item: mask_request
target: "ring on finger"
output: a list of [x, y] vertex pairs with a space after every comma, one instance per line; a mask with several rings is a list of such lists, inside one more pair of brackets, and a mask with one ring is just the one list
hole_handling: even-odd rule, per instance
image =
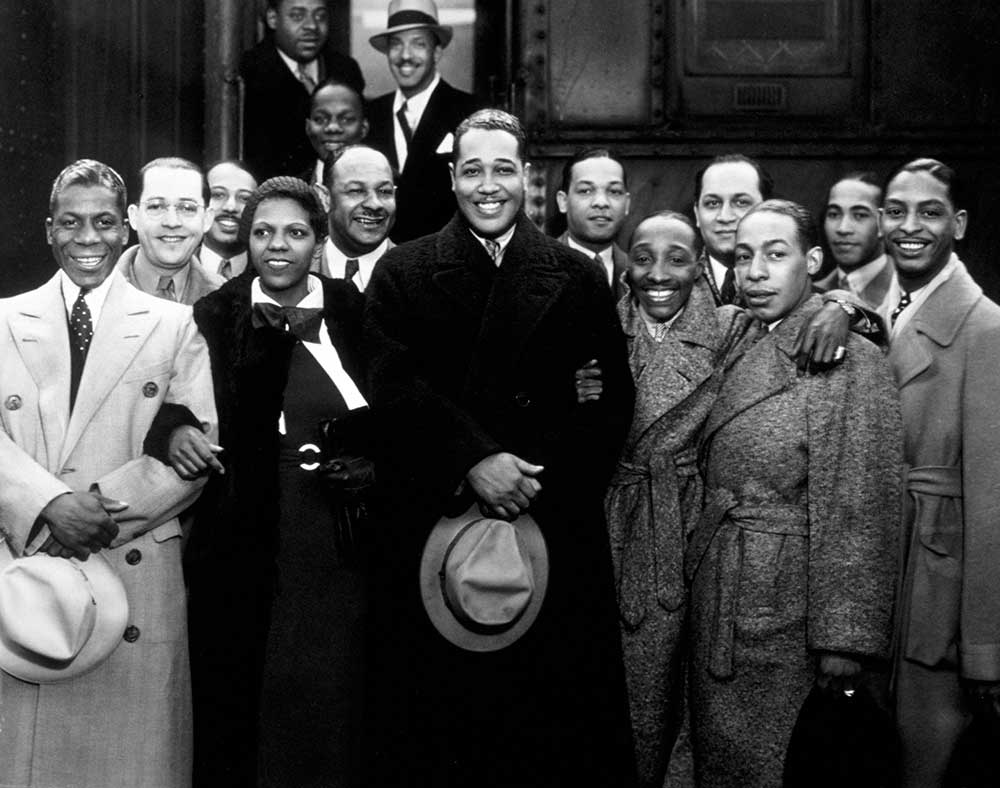
[[836, 348], [833, 357], [835, 361], [841, 361], [845, 357], [846, 351], [846, 346], [841, 345]]

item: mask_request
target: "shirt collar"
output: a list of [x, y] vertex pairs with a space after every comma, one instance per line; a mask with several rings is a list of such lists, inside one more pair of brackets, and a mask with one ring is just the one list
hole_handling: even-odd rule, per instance
[[154, 266], [145, 255], [140, 245], [132, 261], [132, 270], [135, 281], [140, 289], [149, 294], [156, 294], [160, 277], [168, 275], [172, 278], [177, 301], [182, 302], [192, 266], [197, 259], [197, 255], [192, 255], [187, 264], [177, 269], [162, 270]]
[[246, 252], [244, 251], [225, 258], [204, 244], [203, 244], [199, 255], [200, 261], [207, 270], [222, 274], [221, 269], [223, 259], [228, 259], [230, 263], [231, 277], [238, 276], [246, 267], [248, 261]]
[[404, 102], [406, 102], [408, 115], [416, 121], [410, 125], [415, 130], [431, 96], [434, 90], [440, 82], [441, 78], [439, 73], [435, 73], [433, 80], [424, 90], [409, 97], [404, 96], [401, 90], [397, 88], [394, 99], [393, 106], [393, 115], [399, 110]]
[[311, 79], [318, 84], [319, 80], [318, 63], [316, 58], [306, 63], [302, 64], [290, 57], [276, 45], [276, 49], [280, 57], [296, 79], [299, 80], [299, 71], [300, 65]]
[[[296, 306], [300, 308], [324, 308], [323, 291], [320, 281], [316, 276], [309, 274], [307, 281], [308, 292]], [[254, 277], [251, 286], [251, 304], [268, 303], [280, 306], [277, 302], [263, 291], [260, 284], [260, 277]]]
[[[101, 284], [91, 289], [83, 296], [90, 312], [93, 326], [97, 326], [100, 314], [107, 297], [114, 271], [112, 271]], [[67, 315], [71, 315], [73, 305], [78, 297], [81, 288], [71, 280], [64, 270], [59, 270], [61, 289], [66, 307]]]
[[595, 254], [599, 255], [606, 266], [609, 262], [613, 262], [613, 256], [612, 245], [610, 244], [603, 248], [598, 253], [584, 246], [575, 240], [571, 234], [567, 232], [567, 240], [570, 247], [582, 253], [592, 260]]
[[[350, 256], [346, 254], [335, 245], [332, 238], [328, 237], [324, 245], [323, 260], [324, 264], [322, 273], [334, 279], [343, 278], [346, 271], [346, 261]], [[354, 278], [359, 289], [363, 291], [376, 264], [388, 249], [389, 240], [387, 236], [380, 245], [370, 252], [353, 258], [358, 260], [358, 273]]]
[[917, 312], [921, 306], [934, 291], [947, 281], [957, 268], [960, 261], [956, 253], [952, 252], [948, 262], [928, 283], [919, 288], [909, 291], [910, 301], [909, 305], [901, 311], [894, 325], [891, 321], [891, 314], [895, 309], [904, 291], [899, 283], [898, 274], [894, 271], [893, 278], [880, 310], [882, 316], [886, 326], [891, 326], [890, 337], [895, 337]]
[[852, 292], [859, 293], [875, 279], [887, 263], [887, 256], [883, 253], [872, 260], [848, 272], [838, 268], [838, 273], [847, 279], [849, 288]]
[[[517, 226], [516, 223], [502, 235], [489, 240], [499, 243], [499, 250], [495, 262], [498, 267], [502, 262], [506, 248], [512, 238]], [[489, 252], [484, 239], [470, 229], [470, 232], [477, 241]]]

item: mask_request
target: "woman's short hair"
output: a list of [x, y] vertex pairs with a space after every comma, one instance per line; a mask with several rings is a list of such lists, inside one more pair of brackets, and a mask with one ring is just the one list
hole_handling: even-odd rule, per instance
[[298, 202], [307, 213], [309, 221], [318, 242], [325, 238], [327, 231], [327, 214], [315, 190], [303, 180], [288, 176], [277, 176], [267, 180], [254, 190], [248, 199], [242, 214], [240, 223], [239, 238], [243, 244], [249, 244], [250, 233], [256, 210], [263, 201], [274, 199], [288, 199]]

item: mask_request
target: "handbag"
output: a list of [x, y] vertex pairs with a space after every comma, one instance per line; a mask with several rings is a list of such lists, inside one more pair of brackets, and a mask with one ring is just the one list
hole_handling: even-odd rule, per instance
[[321, 459], [317, 474], [329, 501], [333, 515], [334, 529], [333, 538], [338, 555], [348, 564], [358, 564], [364, 556], [368, 533], [369, 509], [368, 505], [375, 483], [374, 463], [365, 455], [370, 441], [370, 410], [363, 407], [339, 417], [324, 419], [319, 422]]

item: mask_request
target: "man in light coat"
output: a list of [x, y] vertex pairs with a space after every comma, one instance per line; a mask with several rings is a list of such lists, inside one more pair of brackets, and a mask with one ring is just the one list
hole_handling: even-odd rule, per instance
[[918, 159], [900, 167], [887, 181], [881, 228], [897, 273], [882, 308], [890, 336], [889, 362], [899, 387], [905, 437], [906, 487], [903, 512], [904, 574], [899, 602], [896, 665], [897, 716], [902, 748], [902, 786], [941, 786], [959, 738], [977, 712], [996, 733], [1000, 715], [1000, 415], [996, 404], [1000, 384], [1000, 308], [983, 294], [952, 249], [965, 234], [968, 214], [960, 208], [955, 171], [934, 159]]
[[143, 453], [150, 426], [162, 403], [183, 403], [197, 415], [211, 440], [216, 438], [216, 417], [207, 349], [187, 307], [149, 296], [130, 286], [114, 269], [127, 237], [125, 186], [117, 172], [98, 162], [83, 159], [67, 167], [54, 182], [46, 229], [60, 272], [39, 288], [0, 302], [0, 422], [0, 529], [6, 548], [18, 557], [41, 551], [82, 560], [100, 549], [122, 579], [131, 611], [122, 641], [106, 661], [89, 673], [58, 684], [30, 684], [3, 673], [0, 679], [0, 784], [6, 786], [73, 786], [77, 788], [182, 788], [191, 782], [191, 714], [184, 586], [181, 571], [181, 530], [176, 515], [195, 500], [203, 482], [182, 481], [172, 469]]

